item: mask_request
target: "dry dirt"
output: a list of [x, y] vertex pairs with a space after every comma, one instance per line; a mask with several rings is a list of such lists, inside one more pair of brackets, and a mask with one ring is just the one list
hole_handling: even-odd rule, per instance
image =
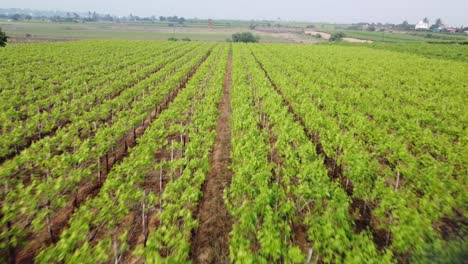
[[[317, 31], [305, 31], [305, 34], [313, 35], [317, 35], [317, 34], [321, 35], [321, 38], [325, 40], [329, 40], [331, 38], [331, 34]], [[353, 38], [346, 37], [342, 39], [343, 41], [353, 43], [373, 43], [373, 41], [354, 38]]]
[[194, 236], [191, 252], [194, 263], [229, 263], [229, 234], [232, 224], [231, 218], [225, 206], [223, 197], [224, 189], [228, 188], [231, 178], [233, 174], [229, 167], [231, 160], [230, 154], [231, 150], [231, 126], [230, 122], [231, 114], [230, 96], [231, 86], [231, 75], [232, 53], [229, 57], [224, 86], [224, 93], [221, 101], [219, 105], [220, 115], [218, 121], [216, 130], [217, 134], [210, 163], [211, 169], [205, 181], [203, 189], [203, 196], [200, 204], [198, 216], [199, 220], [199, 227]]

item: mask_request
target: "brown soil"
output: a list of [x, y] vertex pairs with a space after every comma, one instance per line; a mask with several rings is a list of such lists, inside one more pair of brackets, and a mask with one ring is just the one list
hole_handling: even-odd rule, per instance
[[226, 75], [224, 83], [224, 93], [219, 105], [220, 115], [218, 121], [216, 130], [217, 134], [215, 143], [210, 162], [211, 169], [205, 181], [203, 188], [203, 196], [198, 211], [199, 227], [193, 238], [191, 252], [194, 263], [229, 263], [229, 233], [231, 229], [232, 221], [225, 206], [223, 197], [224, 191], [230, 184], [230, 180], [233, 174], [229, 167], [231, 160], [230, 154], [231, 150], [231, 108], [230, 101], [232, 61], [232, 54], [230, 54], [226, 71]]
[[[328, 40], [331, 38], [331, 34], [317, 31], [305, 31], [305, 34], [314, 35], [320, 35], [322, 39], [327, 40]], [[346, 37], [342, 39], [343, 41], [353, 43], [373, 43], [373, 41], [369, 40], [360, 39], [354, 38]]]

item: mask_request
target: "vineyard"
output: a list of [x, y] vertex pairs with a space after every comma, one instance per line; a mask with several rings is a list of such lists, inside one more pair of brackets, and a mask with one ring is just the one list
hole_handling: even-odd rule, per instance
[[0, 50], [0, 164], [1, 204], [0, 263], [429, 263], [462, 263], [468, 256], [468, 132], [468, 48], [448, 45], [375, 45], [371, 48], [360, 45], [223, 44], [219, 43], [102, 40], [62, 43], [18, 44]]

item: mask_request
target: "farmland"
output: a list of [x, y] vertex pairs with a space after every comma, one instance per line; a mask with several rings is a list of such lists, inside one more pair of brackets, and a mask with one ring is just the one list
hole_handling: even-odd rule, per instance
[[10, 45], [0, 50], [0, 146], [1, 224], [0, 243], [1, 261], [12, 263], [273, 263], [461, 263], [466, 256], [467, 240], [468, 113], [468, 47], [445, 45], [345, 44], [329, 45], [243, 44], [192, 42], [165, 42], [141, 40], [87, 40], [83, 41]]
[[350, 37], [365, 40], [369, 40], [377, 42], [402, 43], [419, 43], [435, 41], [444, 42], [458, 41], [462, 42], [464, 41], [468, 41], [468, 37], [465, 35], [454, 35], [440, 33], [426, 32], [416, 32], [418, 31], [410, 32], [401, 32], [397, 31], [393, 32], [392, 31], [388, 32], [386, 31], [382, 32], [370, 31], [353, 30], [345, 29], [326, 29], [322, 31], [330, 34], [338, 32], [342, 32], [348, 37]]

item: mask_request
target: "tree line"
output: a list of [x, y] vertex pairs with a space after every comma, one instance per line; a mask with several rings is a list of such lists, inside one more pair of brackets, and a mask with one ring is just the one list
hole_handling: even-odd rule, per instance
[[157, 21], [174, 23], [183, 24], [187, 19], [183, 17], [175, 16], [161, 16], [157, 17], [153, 15], [154, 16], [139, 16], [131, 14], [127, 16], [115, 16], [108, 14], [102, 14], [95, 12], [90, 11], [85, 14], [81, 14], [74, 12], [67, 12], [63, 14], [47, 15], [42, 14], [26, 13], [14, 13], [10, 14], [0, 13], [0, 19], [6, 19], [14, 21], [22, 21], [39, 20], [55, 22], [124, 22], [155, 22]]

